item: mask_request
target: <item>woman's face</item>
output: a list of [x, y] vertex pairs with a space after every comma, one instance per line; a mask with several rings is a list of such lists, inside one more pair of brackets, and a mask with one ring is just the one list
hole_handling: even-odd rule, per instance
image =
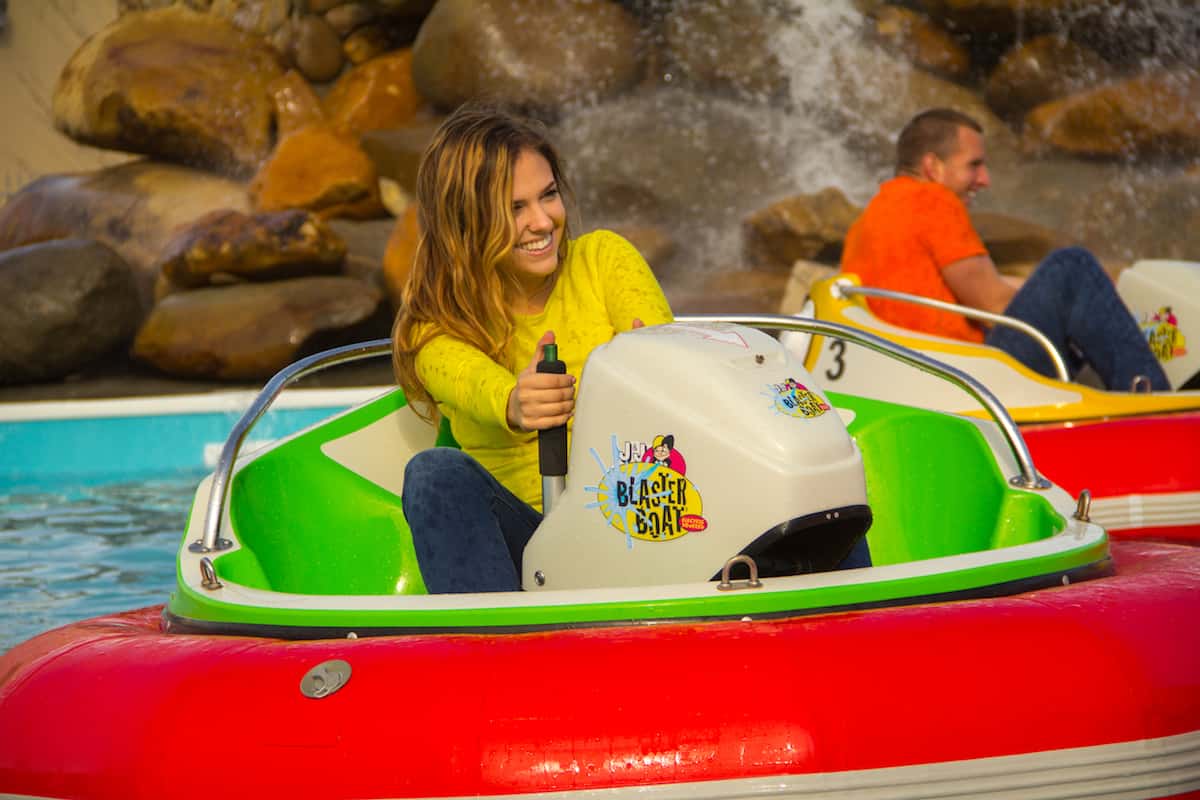
[[534, 150], [527, 149], [520, 151], [513, 170], [513, 187], [512, 210], [515, 222], [515, 245], [506, 265], [527, 290], [539, 290], [558, 265], [558, 251], [564, 228], [566, 212], [551, 166], [544, 156]]

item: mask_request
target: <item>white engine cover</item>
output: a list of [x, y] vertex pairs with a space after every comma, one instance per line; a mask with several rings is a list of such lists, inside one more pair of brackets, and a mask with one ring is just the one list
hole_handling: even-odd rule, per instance
[[1160, 362], [1173, 388], [1178, 389], [1200, 370], [1200, 263], [1163, 260], [1141, 260], [1119, 274], [1117, 286], [1119, 294], [1135, 316]]
[[862, 458], [838, 412], [833, 409], [800, 362], [770, 336], [752, 328], [715, 323], [661, 325], [623, 333], [591, 353], [580, 382], [565, 490], [523, 551], [523, 586], [531, 591], [709, 581], [727, 559], [773, 527], [809, 514], [867, 503]]

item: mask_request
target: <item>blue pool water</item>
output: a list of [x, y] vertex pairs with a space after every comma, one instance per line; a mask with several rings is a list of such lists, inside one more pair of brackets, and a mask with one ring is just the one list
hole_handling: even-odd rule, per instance
[[[224, 441], [250, 401], [246, 396], [218, 396], [189, 399], [162, 398], [156, 403], [115, 401], [110, 403], [36, 404], [0, 410], [0, 653], [42, 631], [80, 619], [165, 602], [174, 588], [174, 561], [198, 482], [210, 471]], [[371, 395], [370, 390], [330, 390], [302, 400], [305, 406], [272, 408], [247, 436], [247, 447], [285, 436]]]
[[164, 602], [174, 586], [174, 558], [200, 471], [163, 478], [82, 486], [60, 485], [0, 495], [0, 652], [41, 631], [87, 617]]

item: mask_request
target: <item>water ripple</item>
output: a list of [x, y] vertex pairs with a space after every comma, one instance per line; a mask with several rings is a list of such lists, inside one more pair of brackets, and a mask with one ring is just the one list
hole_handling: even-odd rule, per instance
[[174, 559], [200, 474], [139, 482], [80, 487], [60, 487], [0, 496], [0, 653], [45, 629], [93, 616], [166, 601], [174, 586]]

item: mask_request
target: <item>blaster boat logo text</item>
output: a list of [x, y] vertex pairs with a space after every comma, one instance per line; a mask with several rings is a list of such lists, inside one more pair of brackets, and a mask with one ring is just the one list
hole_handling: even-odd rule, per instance
[[1140, 326], [1154, 355], [1161, 361], [1167, 361], [1187, 354], [1185, 337], [1178, 326], [1178, 321], [1170, 306], [1164, 306], [1147, 319], [1143, 317]]
[[599, 509], [611, 526], [627, 535], [630, 547], [634, 538], [646, 541], [669, 541], [707, 528], [707, 521], [702, 515], [702, 500], [696, 487], [686, 476], [686, 461], [674, 446], [675, 440], [672, 434], [659, 434], [649, 442], [627, 442], [618, 447], [617, 436], [612, 437], [612, 466], [606, 465], [595, 450], [590, 451], [603, 470], [599, 483], [585, 489], [597, 495], [597, 500], [586, 507]]
[[780, 383], [768, 385], [768, 389], [764, 394], [771, 398], [773, 406], [778, 413], [801, 418], [816, 418], [830, 410], [830, 406], [821, 397], [791, 377]]

